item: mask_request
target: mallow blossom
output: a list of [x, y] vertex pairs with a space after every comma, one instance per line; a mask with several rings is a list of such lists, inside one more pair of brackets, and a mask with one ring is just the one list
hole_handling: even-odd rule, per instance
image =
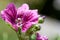
[[36, 40], [48, 40], [48, 37], [47, 36], [43, 36], [38, 33], [36, 33]]
[[[41, 35], [39, 35], [39, 33], [37, 33], [38, 30], [40, 30], [40, 23], [43, 23], [45, 16], [42, 17], [40, 17], [40, 15], [38, 14], [38, 10], [36, 9], [35, 10], [31, 10], [31, 9], [30, 10], [28, 4], [24, 4], [20, 6], [19, 8], [16, 8], [15, 5], [13, 3], [10, 3], [5, 9], [1, 11], [1, 16], [3, 20], [12, 26], [12, 27], [16, 32], [18, 36], [19, 40], [30, 40], [30, 39], [33, 40], [34, 39], [34, 40], [48, 40], [48, 38], [46, 36], [41, 36]], [[27, 34], [28, 34], [28, 37], [27, 37]], [[34, 36], [32, 36], [34, 34]], [[27, 38], [25, 38], [26, 36]], [[35, 35], [35, 34], [37, 34]], [[24, 35], [26, 35], [24, 36]], [[24, 32], [24, 33], [23, 32]], [[31, 37], [32, 37], [32, 38]]]
[[24, 4], [18, 8], [17, 9], [13, 3], [10, 3], [5, 9], [1, 11], [1, 15], [3, 20], [11, 25], [14, 30], [16, 30], [17, 33], [19, 26], [21, 28], [22, 32], [26, 32], [33, 24], [37, 24], [38, 22], [39, 15], [38, 14], [38, 10], [37, 9], [33, 10], [29, 9], [29, 8], [28, 4]]

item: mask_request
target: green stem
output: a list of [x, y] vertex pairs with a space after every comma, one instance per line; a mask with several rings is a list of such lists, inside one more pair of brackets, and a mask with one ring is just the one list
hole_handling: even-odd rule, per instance
[[20, 35], [19, 40], [23, 40], [23, 39]]
[[19, 32], [18, 30], [17, 35], [19, 40], [23, 40], [21, 36], [22, 36], [21, 30], [22, 29], [18, 28]]
[[31, 40], [31, 36], [29, 36], [29, 40]]

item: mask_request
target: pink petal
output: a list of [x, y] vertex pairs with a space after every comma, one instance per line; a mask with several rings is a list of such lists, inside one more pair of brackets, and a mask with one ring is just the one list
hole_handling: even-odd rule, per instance
[[31, 17], [32, 16], [29, 21], [33, 22], [37, 22], [38, 20], [39, 15], [38, 14], [38, 10], [31, 10], [31, 15], [32, 13]]
[[39, 16], [37, 10], [30, 10], [26, 11], [23, 15], [23, 22], [33, 22], [37, 23], [38, 22], [38, 18]]
[[1, 16], [4, 21], [10, 24], [13, 28], [14, 29], [18, 30], [17, 29], [17, 26], [12, 26], [16, 24], [15, 21], [17, 12], [15, 8], [14, 4], [10, 3], [12, 4], [9, 4], [7, 8], [1, 11]]
[[31, 22], [23, 24], [22, 28], [22, 32], [26, 32], [34, 23]]
[[40, 35], [39, 34], [38, 32], [37, 35], [36, 40], [48, 40], [48, 37]]
[[17, 13], [18, 17], [24, 16], [23, 15], [27, 10], [29, 10], [29, 8], [28, 4], [23, 4], [22, 6], [18, 8]]
[[1, 10], [1, 16], [3, 20], [11, 24], [11, 19], [10, 18], [12, 17], [6, 16], [5, 11], [4, 9], [2, 12]]
[[11, 24], [12, 23], [15, 21], [17, 12], [16, 11], [14, 4], [9, 4], [7, 8], [1, 11], [1, 15], [4, 21], [5, 19], [6, 23], [8, 20]]
[[21, 11], [22, 10], [29, 10], [29, 8], [28, 4], [24, 4], [17, 9], [19, 10]]
[[11, 25], [16, 32], [18, 31], [18, 28], [16, 24], [13, 24]]
[[15, 5], [12, 3], [10, 3], [7, 7], [6, 9], [8, 10], [6, 10], [8, 14], [15, 18], [16, 18], [17, 11]]

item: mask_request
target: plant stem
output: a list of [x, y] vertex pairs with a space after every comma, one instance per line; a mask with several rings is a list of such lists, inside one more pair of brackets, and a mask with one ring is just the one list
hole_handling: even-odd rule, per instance
[[19, 40], [23, 40], [21, 36], [20, 35]]

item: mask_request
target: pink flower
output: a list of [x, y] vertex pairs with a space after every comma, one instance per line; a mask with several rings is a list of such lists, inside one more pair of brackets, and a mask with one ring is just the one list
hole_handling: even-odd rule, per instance
[[40, 33], [35, 34], [37, 35], [36, 38], [36, 40], [48, 40], [48, 37], [40, 35], [38, 34]]
[[38, 19], [39, 15], [38, 14], [38, 10], [30, 10], [28, 5], [27, 4], [23, 4], [22, 6], [17, 9], [13, 3], [10, 3], [7, 7], [7, 8], [1, 11], [1, 15], [3, 20], [9, 23], [12, 27], [14, 29], [17, 31], [18, 31], [18, 27], [19, 27], [23, 28], [22, 29], [21, 28], [22, 32], [26, 32], [32, 25], [38, 23]]

